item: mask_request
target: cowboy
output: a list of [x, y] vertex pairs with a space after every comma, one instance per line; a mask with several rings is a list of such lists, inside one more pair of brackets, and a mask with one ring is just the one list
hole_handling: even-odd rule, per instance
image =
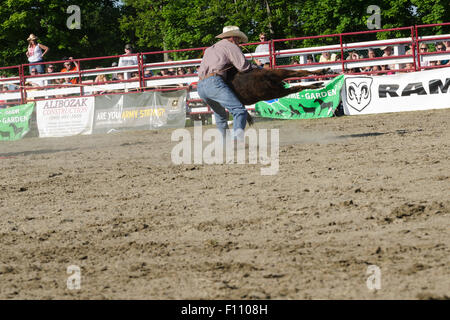
[[253, 68], [250, 62], [246, 60], [244, 55], [239, 47], [239, 43], [249, 42], [247, 36], [236, 26], [225, 26], [222, 33], [216, 36], [216, 38], [222, 39], [212, 46], [206, 49], [198, 73], [199, 78], [198, 87], [198, 95], [213, 109], [218, 130], [219, 130], [225, 138], [228, 127], [228, 121], [227, 109], [233, 116], [233, 136], [235, 140], [243, 141], [247, 117], [247, 110], [226, 83], [226, 71], [234, 67], [240, 72], [246, 72]]

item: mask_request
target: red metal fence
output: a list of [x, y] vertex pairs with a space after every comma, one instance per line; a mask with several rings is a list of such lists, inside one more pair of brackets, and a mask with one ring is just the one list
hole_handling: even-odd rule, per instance
[[[330, 78], [342, 73], [376, 74], [385, 74], [389, 72], [409, 72], [444, 67], [432, 62], [449, 57], [450, 48], [445, 52], [421, 52], [419, 46], [425, 44], [431, 49], [435, 49], [429, 45], [441, 41], [450, 41], [450, 34], [429, 36], [421, 36], [420, 33], [425, 29], [438, 26], [449, 27], [450, 23], [435, 24], [367, 31], [272, 40], [264, 42], [249, 43], [242, 45], [244, 54], [249, 58], [255, 59], [265, 57], [270, 59], [270, 68], [317, 69], [329, 67], [336, 73], [315, 77], [311, 80], [319, 78]], [[153, 90], [170, 90], [189, 89], [193, 94], [188, 99], [188, 104], [201, 104], [201, 100], [194, 94], [197, 80], [196, 67], [201, 63], [201, 58], [161, 62], [145, 62], [165, 54], [183, 54], [187, 56], [201, 57], [206, 47], [198, 48], [137, 53], [130, 55], [137, 58], [137, 65], [112, 66], [112, 63], [123, 57], [130, 57], [122, 55], [77, 59], [71, 60], [79, 67], [71, 72], [58, 72], [33, 75], [26, 75], [26, 70], [37, 64], [26, 64], [0, 68], [0, 74], [5, 73], [10, 77], [0, 77], [0, 104], [10, 105], [32, 101], [59, 98], [69, 95], [90, 96], [109, 94], [120, 94]], [[346, 38], [355, 36], [368, 37], [376, 34], [393, 32], [405, 35], [401, 38], [391, 38], [387, 40], [375, 40], [360, 42], [347, 42]], [[260, 44], [268, 44], [269, 52], [254, 54], [254, 47]], [[333, 44], [311, 47], [307, 47], [304, 42], [313, 40]], [[389, 56], [381, 56], [380, 49], [385, 46], [392, 46], [393, 54]], [[335, 60], [320, 60], [319, 55], [325, 52], [337, 55]], [[68, 61], [57, 61], [37, 63], [46, 66], [56, 66]], [[364, 53], [370, 49], [376, 50], [377, 56], [367, 58]], [[168, 73], [163, 70], [177, 69], [188, 70], [179, 74]], [[376, 70], [388, 64], [394, 67], [389, 70]], [[355, 59], [348, 59], [349, 53], [355, 51]], [[212, 113], [206, 105], [207, 109], [196, 113]], [[91, 66], [97, 63], [99, 67], [92, 69]], [[313, 58], [312, 62], [307, 61], [308, 56]], [[305, 80], [303, 77], [293, 80]], [[2, 94], [8, 98], [2, 100]], [[373, 66], [372, 70], [366, 69]]]

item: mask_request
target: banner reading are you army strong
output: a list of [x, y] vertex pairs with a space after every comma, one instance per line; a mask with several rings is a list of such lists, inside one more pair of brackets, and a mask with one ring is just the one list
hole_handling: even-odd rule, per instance
[[186, 105], [186, 90], [178, 90], [169, 92], [151, 92], [137, 93], [122, 95], [107, 95], [95, 97], [94, 133], [105, 133], [124, 130], [139, 129], [143, 130], [165, 128], [181, 128], [185, 126], [186, 118], [185, 103]]
[[0, 140], [18, 140], [24, 137], [30, 130], [30, 119], [34, 109], [34, 103], [27, 103], [29, 104], [20, 105], [13, 107], [5, 109], [0, 109]]
[[344, 76], [340, 75], [327, 83], [324, 88], [311, 90], [307, 89], [294, 94], [291, 94], [282, 98], [266, 101], [256, 103], [255, 108], [256, 112], [263, 117], [282, 119], [306, 119], [315, 118], [332, 117], [340, 102], [340, 92], [343, 84]]

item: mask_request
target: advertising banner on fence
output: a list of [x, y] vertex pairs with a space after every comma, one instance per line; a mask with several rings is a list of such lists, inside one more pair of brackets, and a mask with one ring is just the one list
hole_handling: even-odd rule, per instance
[[94, 133], [107, 133], [121, 130], [138, 129], [152, 129], [173, 127], [174, 128], [180, 128], [185, 126], [186, 116], [185, 106], [186, 100], [186, 90], [178, 90], [171, 92], [153, 92], [135, 93], [123, 95], [108, 95], [95, 97]]
[[373, 76], [345, 76], [343, 95], [342, 97], [345, 115], [351, 115], [381, 113], [449, 108], [450, 108], [450, 67], [418, 72], [402, 73], [393, 75]]
[[36, 111], [37, 123], [40, 137], [59, 137], [83, 134], [92, 134], [92, 128], [94, 108], [94, 97], [66, 97], [68, 98], [61, 99], [38, 101], [36, 104]]
[[328, 82], [324, 88], [312, 90], [304, 90], [294, 94], [289, 95], [285, 97], [268, 101], [264, 101], [256, 103], [255, 110], [260, 116], [264, 117], [282, 119], [303, 119], [329, 117], [333, 116], [336, 109], [340, 102], [340, 93], [343, 82], [344, 76], [341, 75]]
[[0, 140], [18, 140], [24, 137], [30, 130], [30, 119], [34, 109], [34, 103], [27, 103], [29, 104], [20, 105], [13, 107], [5, 109], [0, 109]]

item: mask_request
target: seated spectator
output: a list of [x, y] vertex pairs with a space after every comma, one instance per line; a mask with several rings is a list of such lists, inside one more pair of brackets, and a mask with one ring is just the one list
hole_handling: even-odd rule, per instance
[[[105, 75], [104, 74], [101, 74], [97, 75], [94, 81], [94, 83], [104, 83], [108, 81]], [[95, 69], [99, 69], [102, 67], [98, 67]]]
[[144, 72], [144, 78], [149, 78], [153, 77], [153, 73], [150, 69], [146, 69]]
[[[392, 46], [386, 46], [379, 48], [384, 51], [384, 52], [382, 56], [385, 57], [389, 57], [393, 55], [393, 50]], [[395, 70], [396, 68], [395, 64], [390, 64], [388, 66], [390, 70]]]
[[183, 68], [177, 68], [177, 75], [185, 75], [186, 73], [185, 69]]
[[388, 65], [381, 65], [381, 70], [382, 72], [378, 74], [385, 74], [389, 75], [394, 74], [396, 73], [392, 71], [389, 70], [391, 70]]
[[[0, 100], [0, 109], [3, 109], [8, 108], [8, 104], [7, 106], [6, 100]], [[4, 92], [8, 91], [6, 86], [1, 84], [0, 85], [0, 93], [3, 92]]]
[[[368, 49], [368, 57], [369, 59], [373, 59], [376, 58], [376, 55], [374, 50], [372, 49]], [[367, 66], [363, 68], [360, 70], [363, 72], [372, 72], [374, 66]]]
[[[428, 47], [426, 43], [421, 43], [419, 46], [419, 48], [420, 54], [427, 53], [428, 51]], [[420, 63], [421, 67], [426, 67], [430, 66], [430, 62], [424, 60], [424, 56], [420, 55]]]
[[313, 56], [311, 55], [307, 55], [306, 60], [306, 64], [310, 64], [314, 63]]
[[347, 60], [356, 60], [360, 59], [360, 58], [356, 51], [351, 51], [346, 59]]
[[[25, 83], [29, 85], [30, 85], [34, 87], [41, 87], [45, 86], [44, 81], [44, 80], [35, 79], [31, 78], [30, 80]], [[31, 71], [31, 75], [33, 76], [37, 76], [39, 74], [37, 68], [32, 68]]]
[[[347, 61], [354, 60], [359, 60], [360, 58], [356, 51], [351, 51], [346, 59]], [[357, 73], [361, 72], [361, 69], [359, 68], [353, 68], [349, 70], [349, 71], [353, 73]]]
[[413, 72], [415, 71], [414, 66], [414, 64], [412, 63], [407, 63], [404, 69], [405, 69], [407, 70], [403, 72]]
[[188, 67], [187, 70], [187, 74], [197, 74], [197, 72], [195, 68], [193, 67]]
[[[120, 57], [119, 60], [118, 66], [120, 67], [136, 65], [138, 64], [138, 60], [136, 55], [132, 55], [134, 50], [131, 44], [126, 44], [125, 49], [124, 47], [125, 55], [125, 56]], [[125, 75], [125, 79], [129, 79], [131, 76], [131, 72], [127, 72]]]
[[[113, 73], [111, 77], [113, 79], [110, 79], [114, 81], [118, 79], [117, 77], [117, 73]], [[118, 65], [118, 63], [117, 62], [113, 62], [111, 66], [113, 67], [117, 67]]]
[[[442, 42], [437, 42], [435, 46], [436, 48], [436, 52], [439, 52], [446, 51], [446, 47], [445, 46]], [[450, 60], [439, 60], [441, 61], [437, 61], [437, 65], [448, 65]]]
[[[65, 57], [61, 60], [71, 60], [69, 61], [65, 61], [64, 64], [64, 68], [59, 72], [74, 72], [79, 70], [79, 66], [77, 62], [75, 61], [73, 61], [73, 57]], [[76, 78], [69, 78], [59, 79], [59, 83], [68, 84], [76, 84], [80, 81], [78, 81], [78, 77], [74, 77]]]
[[331, 56], [330, 57], [330, 52], [323, 52], [320, 57], [319, 62], [332, 62], [337, 60], [337, 57], [335, 53], [331, 54]]
[[[450, 51], [450, 40], [446, 41], [443, 42], [443, 43], [445, 47], [447, 52]], [[446, 64], [450, 65], [450, 61]]]
[[[168, 75], [176, 75], [176, 69], [173, 67], [171, 67], [167, 69], [168, 73]], [[169, 62], [173, 62], [173, 59], [169, 58], [168, 61]]]
[[172, 75], [169, 71], [168, 69], [162, 69], [156, 74], [159, 76], [168, 76]]
[[377, 65], [373, 65], [375, 66], [372, 66], [370, 71], [371, 73], [371, 75], [379, 75], [382, 74], [378, 72], [381, 71], [381, 66]]
[[376, 58], [376, 55], [375, 50], [371, 49], [368, 49], [368, 58], [372, 59]]
[[[53, 64], [48, 64], [46, 68], [46, 73], [49, 74], [54, 73], [56, 72], [55, 68]], [[52, 79], [48, 80], [44, 80], [45, 87], [46, 86], [57, 84], [57, 80], [55, 79]]]

